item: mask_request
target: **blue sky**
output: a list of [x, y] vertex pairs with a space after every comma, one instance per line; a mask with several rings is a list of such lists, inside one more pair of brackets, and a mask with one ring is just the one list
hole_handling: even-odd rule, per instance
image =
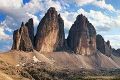
[[100, 34], [104, 37], [106, 41], [109, 40], [111, 41], [111, 44], [113, 48], [120, 48], [120, 4], [120, 0], [0, 0], [0, 39], [0, 51], [9, 51], [12, 45], [12, 37], [13, 31], [19, 28], [22, 21], [26, 22], [29, 18], [33, 18], [34, 22], [34, 27], [36, 28], [39, 23], [41, 19], [44, 15], [49, 7], [55, 7], [58, 12], [59, 13], [60, 13], [64, 21], [65, 27], [66, 36], [67, 38], [68, 31], [78, 15], [82, 13], [82, 14], [86, 16], [90, 22], [94, 25], [96, 29], [98, 34]]

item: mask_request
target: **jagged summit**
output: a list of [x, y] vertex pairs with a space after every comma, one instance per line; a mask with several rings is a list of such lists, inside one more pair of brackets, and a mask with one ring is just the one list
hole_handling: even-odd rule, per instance
[[[45, 17], [46, 19], [46, 17], [50, 20], [54, 20], [54, 18], [57, 18], [58, 14], [55, 8], [54, 7], [50, 7], [43, 18], [43, 22]], [[42, 23], [42, 20], [41, 21]]]
[[50, 7], [47, 12], [48, 13], [52, 13], [57, 12], [55, 8], [56, 7]]
[[77, 20], [84, 20], [89, 21], [85, 19], [87, 19], [83, 14], [79, 14], [76, 19]]

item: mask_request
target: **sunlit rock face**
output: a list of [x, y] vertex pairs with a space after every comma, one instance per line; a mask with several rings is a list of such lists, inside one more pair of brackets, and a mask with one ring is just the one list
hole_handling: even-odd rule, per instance
[[[32, 38], [30, 37], [33, 31], [34, 34], [34, 30], [33, 28], [32, 30], [29, 25], [28, 27], [29, 23], [29, 21], [25, 27], [24, 23], [22, 23], [20, 29], [15, 30], [13, 34], [13, 41], [12, 50], [16, 50], [29, 51], [27, 52], [33, 51], [33, 46], [32, 42], [33, 42]], [[34, 39], [34, 35], [32, 36]], [[30, 32], [29, 29], [29, 27], [30, 28]]]
[[110, 43], [110, 41], [105, 42], [103, 37], [102, 36], [98, 34], [96, 37], [96, 41], [97, 49], [102, 53], [108, 56], [110, 56], [112, 53], [112, 49]]
[[37, 31], [35, 38], [35, 48], [37, 51], [44, 52], [49, 52], [58, 51], [63, 49], [65, 37], [64, 30], [64, 23], [60, 15], [58, 15], [57, 10], [56, 12], [55, 8], [52, 7], [50, 8], [49, 9], [45, 15], [41, 20], [38, 26]]
[[73, 51], [78, 54], [85, 55], [89, 55], [93, 54], [96, 50], [96, 31], [93, 25], [90, 23], [89, 22], [87, 18], [81, 14], [82, 15], [78, 15], [75, 22], [74, 23], [70, 29], [69, 34], [67, 40], [68, 47]]

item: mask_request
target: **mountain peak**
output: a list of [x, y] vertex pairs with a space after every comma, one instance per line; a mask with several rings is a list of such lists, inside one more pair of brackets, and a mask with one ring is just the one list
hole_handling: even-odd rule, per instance
[[55, 7], [50, 7], [48, 10], [48, 12], [52, 12], [56, 11]]
[[94, 27], [95, 26], [90, 25], [90, 24], [86, 17], [81, 14], [77, 16], [76, 20], [70, 29], [69, 34], [67, 40], [68, 45], [70, 48], [70, 49], [76, 53], [84, 55], [89, 55], [93, 54], [96, 50], [96, 31]]
[[80, 19], [86, 20], [87, 19], [83, 14], [79, 14], [76, 19], [77, 20], [82, 20]]
[[38, 26], [37, 31], [35, 38], [35, 48], [37, 51], [46, 52], [51, 52], [61, 50], [63, 46], [65, 37], [64, 34], [65, 36], [64, 31], [64, 23], [61, 17], [59, 17], [61, 16], [57, 14], [57, 12], [54, 7], [50, 7], [52, 8], [49, 8], [47, 12], [43, 18], [41, 20]]
[[22, 22], [21, 25], [21, 27], [24, 26], [24, 22]]
[[51, 15], [51, 16], [55, 14], [57, 14], [57, 12], [55, 8], [54, 7], [50, 7], [47, 12], [47, 14]]

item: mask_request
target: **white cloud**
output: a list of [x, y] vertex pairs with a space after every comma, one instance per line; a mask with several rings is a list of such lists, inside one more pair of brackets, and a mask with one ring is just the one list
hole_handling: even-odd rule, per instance
[[[3, 4], [1, 4], [0, 7], [0, 11], [5, 14], [7, 15], [5, 19], [2, 23], [4, 23], [2, 25], [7, 29], [10, 31], [12, 31], [20, 27], [22, 20], [24, 22], [28, 22], [26, 21], [30, 18], [33, 18], [35, 24], [34, 24], [36, 27], [39, 21], [37, 17], [36, 15], [35, 17], [35, 14], [38, 10], [39, 12], [39, 6], [40, 8], [39, 1], [40, 0], [32, 0], [28, 3], [24, 5], [23, 4], [22, 0], [2, 0], [4, 1], [0, 1], [1, 3], [5, 3]], [[20, 6], [18, 7], [16, 7], [17, 4], [18, 5]], [[13, 3], [13, 4], [11, 4], [12, 1]], [[14, 2], [16, 4], [16, 5], [15, 4], [14, 6]], [[8, 4], [9, 2], [10, 2], [10, 4]]]
[[81, 6], [91, 3], [97, 0], [75, 0], [76, 3]]
[[3, 8], [9, 8], [7, 7], [12, 8], [20, 8], [22, 5], [22, 0], [0, 0], [0, 9]]
[[77, 14], [73, 12], [69, 12], [65, 11], [66, 12], [61, 13], [61, 15], [64, 21], [65, 28], [70, 29], [70, 28], [72, 25], [75, 19], [75, 14]]
[[60, 2], [51, 0], [47, 0], [46, 3], [48, 5], [45, 5], [49, 8], [50, 7], [55, 7], [57, 11], [60, 11], [62, 7], [61, 6]]
[[110, 11], [115, 11], [114, 7], [110, 4], [106, 4], [105, 1], [106, 0], [100, 0], [98, 1], [94, 1], [93, 4], [100, 7], [101, 8], [106, 9]]
[[110, 4], [106, 4], [105, 0], [75, 0], [75, 3], [79, 5], [79, 6], [83, 6], [89, 4], [97, 6], [103, 9], [106, 9], [110, 11], [115, 11], [114, 7]]
[[32, 14], [33, 14], [39, 11], [42, 11], [44, 8], [43, 4], [39, 1], [41, 0], [31, 0], [30, 2], [25, 4], [25, 5], [22, 6], [20, 11], [23, 11], [28, 12]]
[[0, 40], [10, 40], [11, 38], [9, 35], [5, 34], [3, 26], [0, 26]]

